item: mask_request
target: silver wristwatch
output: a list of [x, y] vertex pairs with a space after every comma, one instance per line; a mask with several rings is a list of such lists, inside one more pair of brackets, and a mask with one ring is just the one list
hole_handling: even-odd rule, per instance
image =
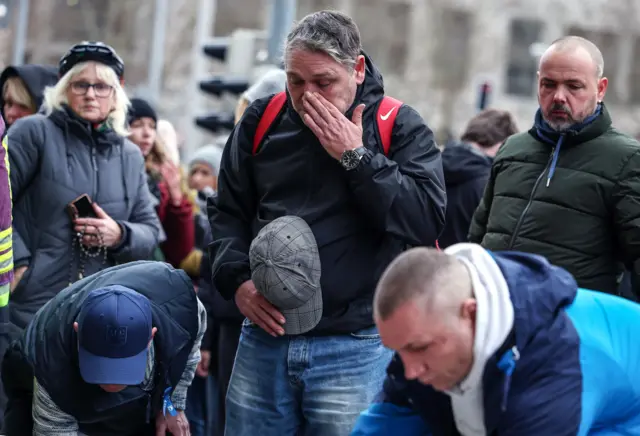
[[349, 171], [355, 169], [359, 165], [360, 161], [366, 152], [366, 148], [363, 146], [358, 148], [344, 151], [341, 156], [340, 163], [345, 169]]

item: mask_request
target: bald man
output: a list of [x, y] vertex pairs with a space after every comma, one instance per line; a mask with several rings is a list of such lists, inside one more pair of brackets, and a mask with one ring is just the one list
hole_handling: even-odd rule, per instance
[[640, 146], [636, 140], [614, 129], [610, 115], [603, 101], [609, 82], [603, 75], [604, 64], [601, 52], [593, 43], [580, 37], [570, 36], [554, 42], [540, 59], [538, 78], [538, 93], [539, 107], [531, 130], [511, 136], [497, 154], [483, 198], [472, 220], [469, 239], [491, 250], [515, 250], [543, 255], [553, 263], [568, 270], [582, 287], [609, 293], [617, 293], [619, 275], [625, 268], [633, 272], [635, 278], [640, 271]]
[[384, 272], [374, 296], [374, 317], [384, 344], [396, 351], [378, 401], [362, 414], [351, 436], [401, 435], [406, 436], [604, 436], [640, 434], [640, 350], [636, 342], [640, 334], [640, 305], [618, 297], [579, 288], [571, 275], [565, 270], [552, 265], [541, 256], [515, 252], [491, 253], [476, 244], [456, 244], [443, 252], [427, 248], [415, 248], [399, 256]]

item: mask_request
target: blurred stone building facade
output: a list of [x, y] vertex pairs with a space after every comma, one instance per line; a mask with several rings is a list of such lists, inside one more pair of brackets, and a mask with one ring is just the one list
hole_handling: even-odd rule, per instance
[[[384, 72], [387, 92], [418, 108], [434, 130], [458, 133], [468, 119], [476, 113], [480, 84], [488, 82], [491, 86], [490, 106], [512, 110], [523, 130], [530, 126], [536, 109], [535, 84], [538, 49], [564, 34], [578, 34], [589, 38], [602, 48], [605, 59], [605, 73], [610, 79], [610, 88], [605, 100], [611, 109], [617, 126], [633, 134], [640, 130], [640, 0], [427, 0], [298, 0], [298, 17], [316, 10], [333, 8], [345, 11], [356, 19], [361, 30], [364, 48]], [[127, 65], [127, 84], [133, 92], [146, 83], [153, 23], [154, 0], [31, 0], [27, 62], [56, 63], [63, 51], [76, 41], [84, 39], [101, 39], [113, 45], [124, 58]], [[193, 127], [185, 90], [194, 85], [191, 73], [191, 54], [199, 0], [171, 0], [165, 52], [164, 80], [161, 113], [173, 121], [182, 132]], [[218, 10], [213, 28], [216, 36], [227, 35], [236, 28], [263, 29], [269, 24], [270, 0], [218, 0]], [[12, 45], [11, 28], [0, 31], [0, 62], [5, 66], [11, 59]], [[211, 65], [212, 73], [221, 66]]]

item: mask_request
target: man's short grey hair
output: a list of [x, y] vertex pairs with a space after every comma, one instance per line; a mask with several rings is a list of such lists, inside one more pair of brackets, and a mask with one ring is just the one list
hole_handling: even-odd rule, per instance
[[575, 50], [580, 48], [587, 51], [594, 63], [596, 70], [596, 75], [598, 79], [602, 78], [604, 74], [604, 61], [602, 53], [598, 47], [592, 42], [585, 38], [578, 36], [570, 36], [572, 35], [562, 37], [552, 42], [547, 51], [547, 52], [552, 51], [562, 52]]
[[376, 318], [382, 320], [388, 319], [399, 307], [408, 302], [421, 298], [427, 311], [435, 310], [439, 312], [450, 311], [453, 315], [466, 298], [471, 298], [473, 294], [471, 276], [465, 265], [455, 257], [433, 248], [420, 247], [408, 250], [396, 258], [387, 268], [378, 283], [374, 297], [374, 310]]
[[302, 50], [325, 53], [349, 70], [354, 68], [358, 57], [361, 53], [362, 48], [359, 30], [354, 20], [346, 14], [336, 11], [319, 11], [308, 15], [295, 25], [287, 37], [284, 52], [284, 63], [286, 68], [288, 61], [288, 57], [293, 50]]

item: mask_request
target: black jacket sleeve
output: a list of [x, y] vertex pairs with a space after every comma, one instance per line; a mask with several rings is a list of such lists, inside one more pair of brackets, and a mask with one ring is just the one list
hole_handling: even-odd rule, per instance
[[492, 205], [495, 179], [496, 170], [496, 166], [494, 162], [491, 173], [486, 183], [480, 203], [474, 213], [471, 222], [469, 230], [468, 241], [472, 243], [481, 244], [484, 237], [487, 231], [487, 225]]
[[368, 150], [357, 169], [349, 171], [349, 182], [356, 202], [372, 225], [388, 233], [413, 246], [433, 245], [444, 226], [446, 203], [446, 193], [440, 152], [436, 145], [433, 134], [419, 114], [412, 108], [405, 105], [398, 112], [393, 130], [389, 156]]
[[[198, 290], [198, 296], [207, 312], [207, 328], [201, 344], [201, 349], [211, 351], [213, 346], [215, 326], [215, 319], [213, 315], [214, 310], [213, 305], [213, 291], [211, 284], [211, 264], [208, 250], [204, 248], [200, 271], [200, 276]], [[209, 244], [212, 238], [210, 232], [205, 230], [202, 240], [202, 244]]]
[[468, 235], [471, 225], [474, 213], [482, 201], [483, 196], [489, 177], [489, 173], [484, 176], [471, 180], [464, 191], [460, 193], [461, 195], [461, 208], [459, 209], [460, 215], [460, 225], [459, 234], [461, 237], [460, 241], [464, 242], [468, 241]]
[[251, 224], [256, 212], [256, 194], [249, 169], [251, 164], [253, 138], [262, 110], [254, 105], [247, 109], [244, 116], [232, 132], [223, 152], [218, 180], [218, 193], [215, 198], [209, 197], [207, 201], [207, 209], [213, 240], [210, 247], [212, 259], [212, 285], [228, 300], [232, 299], [238, 287], [251, 277], [248, 252], [252, 238], [251, 231]]
[[640, 297], [640, 152], [636, 152], [630, 158], [620, 173], [613, 193], [614, 205], [614, 227], [623, 260], [626, 266], [631, 272], [632, 289], [636, 297]]

